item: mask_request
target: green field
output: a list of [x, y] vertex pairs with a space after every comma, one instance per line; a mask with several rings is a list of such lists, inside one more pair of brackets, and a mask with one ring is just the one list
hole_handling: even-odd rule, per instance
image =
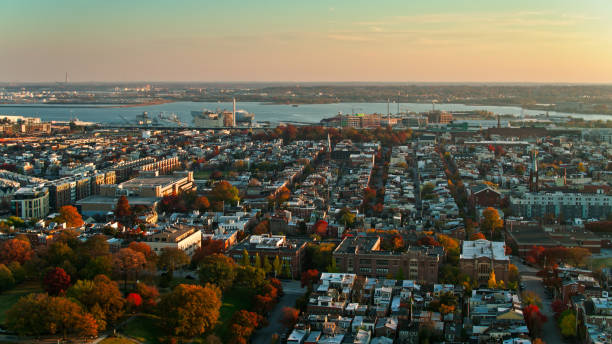
[[252, 306], [252, 302], [253, 294], [251, 290], [247, 290], [240, 288], [232, 289], [225, 292], [222, 302], [222, 306], [220, 310], [219, 322], [214, 331], [221, 339], [227, 339], [230, 319], [236, 311], [243, 309], [250, 310]]
[[1, 294], [0, 295], [0, 324], [4, 324], [6, 320], [6, 314], [9, 309], [22, 297], [32, 293], [42, 292], [41, 285], [37, 282], [25, 282], [12, 289]]
[[596, 269], [600, 267], [612, 267], [612, 257], [608, 258], [601, 258], [591, 259], [591, 263], [590, 265], [594, 268], [592, 269]]
[[166, 336], [166, 334], [161, 327], [161, 321], [158, 317], [151, 315], [144, 315], [136, 317], [130, 321], [121, 329], [121, 333], [138, 341], [144, 343], [150, 343], [152, 344], [159, 343], [162, 338]]

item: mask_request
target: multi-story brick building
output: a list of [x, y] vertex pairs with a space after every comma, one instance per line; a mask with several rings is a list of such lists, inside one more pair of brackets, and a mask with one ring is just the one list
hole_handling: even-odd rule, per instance
[[306, 244], [306, 240], [296, 239], [289, 240], [285, 236], [275, 235], [252, 235], [230, 249], [228, 255], [238, 262], [242, 262], [244, 249], [246, 250], [252, 262], [257, 254], [262, 259], [266, 258], [272, 263], [278, 255], [283, 267], [288, 264], [293, 278], [300, 276], [305, 253]]
[[510, 257], [506, 255], [504, 242], [495, 242], [482, 239], [474, 241], [464, 241], [459, 263], [461, 271], [469, 276], [475, 281], [481, 285], [486, 285], [493, 271], [497, 281], [503, 280], [508, 282], [509, 273]]
[[405, 279], [409, 279], [428, 284], [436, 283], [438, 279], [438, 270], [444, 256], [444, 249], [440, 247], [430, 247], [424, 246], [410, 247], [404, 252], [380, 251], [381, 240], [380, 236], [357, 236], [345, 238], [333, 252], [333, 256], [340, 271], [371, 277], [379, 277], [396, 276], [401, 273]]

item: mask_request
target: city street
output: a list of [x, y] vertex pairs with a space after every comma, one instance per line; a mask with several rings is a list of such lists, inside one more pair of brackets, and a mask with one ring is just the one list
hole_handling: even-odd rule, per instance
[[519, 259], [513, 256], [512, 259], [512, 263], [516, 265], [519, 270], [522, 280], [526, 286], [525, 291], [531, 291], [536, 293], [542, 300], [542, 306], [540, 310], [549, 320], [543, 325], [542, 332], [542, 338], [547, 344], [558, 343], [565, 343], [565, 342], [561, 335], [560, 330], [555, 321], [551, 307], [552, 299], [546, 295], [545, 290], [542, 284], [542, 279], [536, 275], [537, 269], [521, 263]]
[[282, 313], [282, 309], [285, 307], [295, 307], [296, 300], [306, 292], [306, 288], [301, 288], [300, 281], [282, 281], [284, 295], [280, 298], [279, 302], [268, 317], [269, 325], [255, 332], [252, 338], [252, 343], [257, 344], [269, 344], [271, 338], [275, 333], [279, 335], [286, 330], [281, 323]]

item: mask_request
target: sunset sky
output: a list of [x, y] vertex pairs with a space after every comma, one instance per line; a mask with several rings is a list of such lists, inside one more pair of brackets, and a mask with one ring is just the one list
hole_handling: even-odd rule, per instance
[[612, 83], [612, 0], [567, 0], [459, 1], [455, 0], [339, 1], [240, 1], [236, 0], [202, 1], [135, 1], [117, 0], [93, 1], [3, 0], [0, 4], [0, 82], [61, 81], [67, 71], [72, 81], [306, 81], [493, 82], [565, 82]]

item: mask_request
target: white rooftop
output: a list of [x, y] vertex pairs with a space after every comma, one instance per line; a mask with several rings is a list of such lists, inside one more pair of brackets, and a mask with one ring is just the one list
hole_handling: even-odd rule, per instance
[[485, 239], [481, 239], [474, 241], [464, 241], [461, 254], [460, 259], [475, 259], [481, 257], [486, 257], [491, 258], [497, 260], [509, 260], [509, 256], [505, 254], [505, 242], [499, 242], [489, 241]]

